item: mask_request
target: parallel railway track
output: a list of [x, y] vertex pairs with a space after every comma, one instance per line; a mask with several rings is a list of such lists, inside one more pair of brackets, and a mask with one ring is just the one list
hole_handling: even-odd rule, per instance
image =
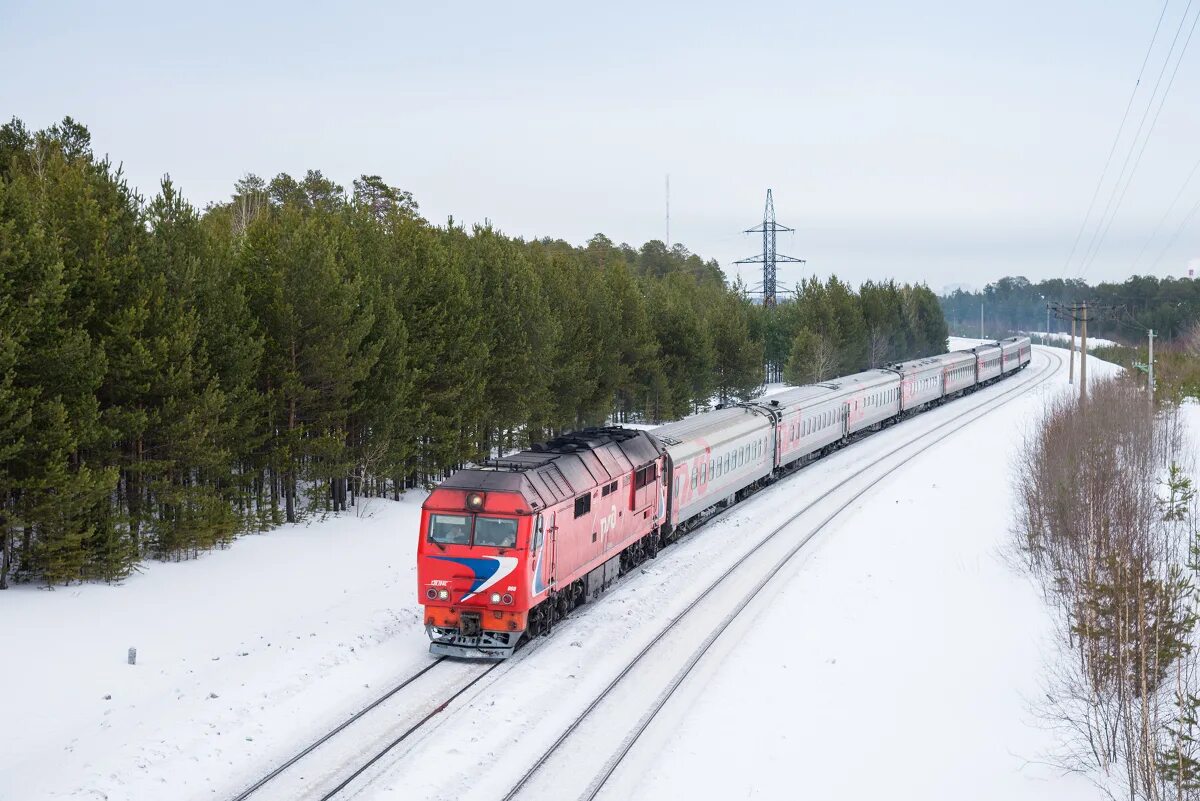
[[[847, 484], [839, 484], [815, 498], [766, 535], [696, 596], [700, 601], [714, 596], [712, 592], [745, 571], [749, 559], [774, 543], [828, 498], [837, 504], [783, 552], [695, 646], [683, 651], [685, 658], [665, 684], [649, 678], [639, 682], [634, 675], [640, 672], [653, 674], [654, 669], [644, 669], [646, 656], [652, 653], [674, 654], [680, 645], [670, 636], [682, 625], [695, 619], [695, 611], [706, 607], [700, 602], [690, 605], [675, 617], [639, 651], [522, 775], [503, 798], [510, 801], [527, 796], [533, 798], [577, 798], [588, 801], [597, 798], [637, 742], [719, 638], [778, 575], [821, 532], [864, 495], [909, 462], [965, 427], [1048, 380], [1063, 364], [1059, 355], [1047, 352], [1047, 365], [1034, 377], [943, 422], [918, 437], [892, 449], [874, 460], [857, 475], [861, 478], [873, 468], [904, 451], [912, 450], [844, 496]], [[595, 754], [597, 738], [580, 737], [587, 747], [567, 754], [569, 746], [598, 714], [608, 714], [607, 726], [596, 722], [595, 729], [621, 729], [629, 732], [594, 771], [588, 783], [577, 796], [564, 788], [563, 779], [577, 771], [582, 749]], [[641, 714], [628, 726], [619, 726], [621, 712], [641, 709]], [[553, 771], [557, 759], [571, 763], [572, 771]], [[609, 703], [620, 690], [620, 702]], [[933, 439], [924, 439], [940, 431]]]

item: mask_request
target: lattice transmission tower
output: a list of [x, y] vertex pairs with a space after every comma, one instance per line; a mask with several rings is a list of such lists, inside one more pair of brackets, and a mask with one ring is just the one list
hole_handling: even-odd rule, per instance
[[762, 294], [764, 306], [775, 306], [777, 289], [777, 262], [805, 263], [805, 260], [777, 253], [776, 244], [776, 232], [793, 232], [794, 229], [776, 222], [773, 201], [772, 190], [768, 188], [763, 220], [759, 225], [745, 230], [745, 233], [762, 233], [762, 254], [736, 261], [737, 264], [761, 263], [763, 267]]

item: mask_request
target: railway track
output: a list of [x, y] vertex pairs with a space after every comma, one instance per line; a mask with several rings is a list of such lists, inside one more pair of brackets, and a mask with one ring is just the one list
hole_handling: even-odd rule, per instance
[[[430, 727], [456, 702], [491, 677], [490, 684], [533, 652], [541, 641], [536, 641], [505, 662], [477, 663], [438, 658], [405, 679], [233, 797], [232, 801], [266, 801], [270, 799], [316, 799], [328, 801], [347, 795], [361, 776], [402, 745]], [[933, 433], [958, 423], [894, 464], [847, 499], [772, 566], [766, 566], [760, 580], [731, 612], [713, 616], [721, 622], [704, 637], [699, 648], [689, 647], [680, 652], [691, 654], [682, 667], [672, 675], [637, 685], [668, 688], [641, 708], [648, 710], [634, 725], [628, 738], [596, 773], [581, 798], [595, 798], [639, 737], [716, 640], [805, 544], [847, 507], [900, 466], [970, 423], [1048, 379], [1062, 363], [1061, 356], [1046, 354], [1055, 362], [1035, 375], [900, 444], [862, 467], [858, 478], [903, 451], [921, 444]], [[505, 801], [528, 794], [532, 797], [569, 797], [555, 786], [546, 795], [534, 792], [534, 784], [571, 739], [644, 662], [643, 658], [672, 639], [684, 622], [705, 619], [695, 614], [716, 587], [752, 569], [752, 556], [767, 554], [766, 547], [810, 512], [845, 489], [844, 483], [822, 493], [752, 546], [733, 566], [723, 573], [641, 650], [525, 773], [505, 797]], [[706, 524], [736, 510], [740, 504], [709, 517]]]
[[[461, 663], [441, 657], [399, 682], [388, 691], [278, 766], [234, 797], [231, 801], [266, 801], [270, 799], [316, 799], [330, 801], [340, 795], [360, 776], [380, 760], [433, 721], [453, 703], [505, 663]], [[363, 750], [370, 754], [364, 761]]]
[[[676, 616], [631, 659], [527, 769], [506, 795], [504, 801], [522, 798], [577, 798], [588, 801], [598, 797], [640, 738], [717, 641], [806, 546], [859, 499], [906, 464], [965, 427], [1048, 380], [1063, 364], [1061, 356], [1046, 351], [1047, 365], [1033, 377], [953, 417], [875, 459], [852, 480], [827, 490], [779, 524], [698, 594], [696, 601]], [[722, 611], [719, 588], [739, 585], [739, 579], [749, 588]], [[607, 755], [596, 744], [611, 740], [611, 731], [629, 732]], [[664, 654], [665, 659], [645, 660], [649, 654]], [[811, 526], [796, 532], [810, 517], [815, 519]], [[585, 763], [592, 768], [586, 772], [579, 767]]]

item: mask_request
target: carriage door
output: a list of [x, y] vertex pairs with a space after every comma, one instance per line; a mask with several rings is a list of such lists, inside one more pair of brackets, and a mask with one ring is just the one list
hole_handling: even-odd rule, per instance
[[632, 511], [637, 512], [645, 509], [655, 503], [654, 491], [657, 485], [657, 462], [652, 462], [649, 464], [636, 470], [634, 476], [634, 487]]
[[548, 526], [545, 532], [546, 536], [546, 545], [548, 566], [546, 574], [547, 576], [546, 585], [553, 590], [555, 587], [557, 538], [558, 528], [556, 524], [556, 512], [549, 512], [549, 517]]

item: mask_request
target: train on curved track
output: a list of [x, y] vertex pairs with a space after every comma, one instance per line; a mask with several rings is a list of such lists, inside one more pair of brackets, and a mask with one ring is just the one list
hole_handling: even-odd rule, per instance
[[623, 574], [721, 508], [862, 435], [992, 383], [1025, 368], [1032, 358], [1029, 338], [1015, 337], [941, 355], [890, 365], [705, 412], [647, 431], [613, 427], [585, 429], [457, 472], [434, 489], [423, 505], [418, 549], [418, 593], [433, 654], [470, 658], [506, 658], [524, 640], [544, 633], [576, 607], [596, 597]]

